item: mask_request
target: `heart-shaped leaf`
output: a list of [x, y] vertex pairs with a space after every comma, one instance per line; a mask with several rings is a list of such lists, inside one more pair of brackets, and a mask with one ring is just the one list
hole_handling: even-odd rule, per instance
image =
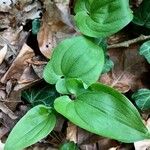
[[9, 135], [9, 136], [6, 142], [4, 150], [21, 150], [37, 142], [48, 135], [52, 130], [54, 127], [56, 122], [56, 118], [51, 109], [50, 108], [43, 105], [38, 105], [27, 112], [25, 116], [17, 123]]
[[22, 97], [27, 101], [30, 103], [31, 103], [32, 106], [35, 106], [40, 104], [44, 104], [46, 106], [53, 106], [54, 100], [59, 96], [59, 92], [58, 94], [55, 88], [55, 86], [47, 84], [46, 82], [43, 82], [30, 88], [22, 92]]
[[70, 121], [84, 129], [96, 134], [100, 135], [121, 141], [129, 143], [148, 138], [150, 138], [150, 134], [145, 126], [142, 121], [140, 115], [137, 110], [131, 102], [124, 96], [117, 91], [105, 85], [104, 85], [97, 83], [92, 85], [87, 89], [84, 92], [82, 87], [81, 86], [81, 82], [77, 82], [79, 89], [78, 89], [76, 85], [75, 87], [69, 86], [72, 81], [68, 81], [67, 84], [68, 90], [73, 93], [74, 96], [73, 96], [75, 100], [71, 100], [68, 96], [64, 96], [60, 97], [55, 100], [54, 105], [55, 109], [61, 114], [70, 120]]
[[70, 39], [67, 39], [61, 42], [54, 50], [52, 57], [50, 61], [45, 68], [43, 76], [46, 81], [51, 84], [56, 84], [56, 89], [61, 93], [65, 94], [66, 92], [64, 84], [65, 84], [65, 80], [71, 78], [76, 78], [81, 80], [88, 86], [97, 81], [102, 71], [104, 63], [104, 53], [103, 51], [100, 47], [93, 43], [89, 40], [82, 36], [78, 36]]
[[139, 8], [135, 10], [133, 22], [134, 23], [140, 26], [143, 26], [147, 28], [150, 28], [150, 8], [149, 10], [150, 6], [150, 1], [146, 0], [143, 0]]
[[133, 17], [132, 13], [129, 7], [129, 0], [112, 0], [114, 1], [106, 0], [77, 0], [75, 8], [75, 13], [76, 13], [75, 17], [75, 21], [77, 26], [82, 33], [88, 36], [93, 37], [106, 37], [117, 32], [127, 25], [132, 19]]
[[132, 97], [135, 101], [135, 102], [139, 109], [143, 110], [142, 111], [150, 109], [150, 90], [148, 89], [141, 89], [139, 90], [132, 95]]
[[148, 62], [149, 64], [150, 62], [150, 41], [145, 42], [140, 48], [139, 51], [140, 55], [143, 55], [146, 59]]

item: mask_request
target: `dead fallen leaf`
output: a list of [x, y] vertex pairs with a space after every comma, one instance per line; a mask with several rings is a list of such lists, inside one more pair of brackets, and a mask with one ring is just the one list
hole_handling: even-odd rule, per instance
[[0, 65], [1, 65], [5, 58], [7, 51], [7, 45], [5, 43], [5, 45], [0, 51]]
[[[61, 7], [63, 4], [60, 5], [61, 2], [55, 4], [55, 3], [48, 1], [50, 0], [45, 0], [44, 3], [45, 9], [46, 7], [46, 12], [43, 14], [42, 23], [40, 30], [37, 37], [39, 45], [40, 50], [43, 55], [48, 58], [50, 58], [52, 53], [52, 49], [56, 46], [56, 42], [57, 43], [61, 40], [68, 37], [69, 37], [76, 33], [75, 32], [73, 28], [74, 27], [69, 26], [62, 21], [63, 19], [62, 13], [59, 13], [60, 9], [63, 9]], [[65, 7], [67, 11], [68, 12], [64, 12], [65, 14], [64, 13], [65, 17], [67, 15], [66, 13], [69, 13], [68, 9], [69, 9], [68, 0], [67, 0], [64, 7]], [[56, 7], [56, 5], [59, 5], [58, 7]], [[67, 6], [68, 8], [66, 8]]]
[[34, 71], [31, 65], [29, 65], [29, 66], [24, 69], [26, 70], [24, 70], [22, 75], [18, 81], [19, 84], [23, 84], [30, 83], [38, 79], [39, 79], [39, 78], [35, 72]]
[[60, 12], [61, 17], [61, 21], [62, 21], [69, 26], [73, 28], [73, 24], [71, 22], [71, 17], [69, 3], [70, 5], [70, 0], [65, 0], [67, 1], [61, 0], [54, 0], [55, 4]]
[[111, 49], [109, 52], [111, 59], [114, 61], [115, 65], [111, 72], [107, 73], [108, 74], [103, 74], [100, 80], [103, 83], [111, 86], [115, 88], [121, 92], [124, 93], [128, 92], [130, 89], [134, 91], [135, 90], [145, 86], [142, 82], [142, 74], [145, 72], [147, 72], [147, 69], [145, 65], [145, 60], [139, 55], [137, 49], [138, 51], [139, 46], [137, 45], [133, 45], [128, 48], [120, 49]]
[[[6, 135], [9, 131], [9, 129], [7, 127], [3, 126], [1, 127], [0, 128], [0, 139], [2, 139], [2, 137]], [[1, 146], [0, 148], [0, 150], [1, 150]], [[1, 145], [1, 142], [0, 144]]]
[[67, 132], [66, 139], [70, 141], [74, 141], [72, 142], [77, 143], [77, 128], [79, 128], [75, 125], [69, 122], [68, 123]]
[[14, 120], [15, 119], [17, 119], [17, 116], [7, 107], [4, 103], [0, 102], [0, 109], [3, 113], [7, 114], [10, 118]]
[[16, 58], [13, 62], [11, 66], [6, 73], [1, 79], [2, 84], [3, 83], [5, 83], [8, 81], [6, 80], [12, 79], [19, 80], [24, 70], [27, 67], [28, 63], [27, 65], [27, 60], [32, 58], [34, 56], [34, 52], [33, 51], [30, 47], [25, 44], [24, 44], [21, 50], [20, 51], [20, 52]]

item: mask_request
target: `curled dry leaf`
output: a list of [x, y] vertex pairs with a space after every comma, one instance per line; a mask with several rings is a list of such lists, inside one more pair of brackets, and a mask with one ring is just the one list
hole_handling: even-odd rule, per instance
[[[63, 13], [59, 13], [59, 11], [58, 7], [56, 7], [55, 3], [53, 3], [47, 0], [45, 0], [44, 3], [44, 4], [46, 8], [46, 12], [43, 14], [42, 23], [40, 30], [37, 37], [39, 45], [40, 50], [43, 55], [48, 58], [50, 58], [52, 53], [52, 49], [56, 46], [56, 43], [65, 38], [69, 37], [75, 33], [74, 29], [71, 27], [70, 27], [62, 21], [62, 17], [61, 14]], [[65, 5], [64, 7], [69, 7], [69, 5]], [[68, 3], [68, 1], [65, 2]], [[61, 3], [56, 3], [59, 4]]]
[[32, 58], [34, 56], [34, 52], [33, 51], [28, 45], [24, 44], [21, 50], [20, 51], [20, 52], [16, 58], [13, 62], [9, 69], [8, 70], [2, 78], [1, 81], [2, 83], [6, 83], [8, 81], [6, 80], [12, 79], [19, 80], [24, 70], [28, 64], [27, 65], [27, 60]]
[[7, 51], [7, 44], [5, 44], [5, 45], [0, 51], [0, 66], [5, 58]]

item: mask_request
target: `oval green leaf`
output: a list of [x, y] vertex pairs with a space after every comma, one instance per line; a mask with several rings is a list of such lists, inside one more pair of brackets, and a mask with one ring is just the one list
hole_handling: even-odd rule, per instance
[[50, 108], [43, 105], [38, 105], [27, 112], [24, 117], [19, 120], [19, 121], [12, 130], [6, 142], [4, 150], [21, 150], [37, 142], [47, 136], [53, 129], [56, 123], [56, 118], [51, 109]]
[[139, 109], [143, 111], [150, 109], [150, 90], [148, 89], [141, 89], [139, 90], [132, 95], [132, 99], [136, 101], [135, 102]]
[[129, 0], [112, 0], [114, 1], [106, 0], [77, 0], [75, 8], [76, 15], [75, 16], [75, 21], [77, 26], [82, 33], [88, 36], [93, 37], [106, 37], [111, 35], [117, 32], [127, 25], [133, 18], [132, 12], [129, 7]]
[[[131, 102], [124, 96], [117, 91], [105, 85], [104, 85], [97, 83], [98, 84], [94, 84], [87, 89], [83, 92], [83, 88], [81, 88], [77, 92], [77, 86], [74, 88], [68, 85], [68, 89], [69, 91], [73, 91], [73, 93], [76, 97], [75, 100], [71, 100], [68, 96], [64, 96], [60, 97], [55, 100], [54, 105], [55, 109], [61, 114], [67, 118], [72, 122], [82, 128], [96, 134], [106, 137], [118, 140], [123, 142], [130, 143], [148, 138], [150, 138], [150, 135], [147, 128], [146, 128], [141, 119], [140, 115], [137, 110]], [[68, 84], [70, 84], [69, 81]], [[75, 91], [76, 89], [77, 93]]]
[[143, 0], [139, 8], [135, 10], [134, 15], [133, 23], [138, 24], [136, 25], [147, 27], [145, 28], [150, 28], [150, 8], [149, 10], [150, 6], [150, 1], [148, 0]]
[[148, 62], [149, 64], [150, 62], [150, 41], [148, 41], [143, 44], [142, 45], [139, 50], [140, 55], [144, 56]]
[[[67, 39], [63, 41], [55, 48], [51, 59], [45, 67], [43, 76], [46, 81], [51, 84], [56, 84], [57, 89], [59, 92], [63, 90], [63, 85], [66, 79], [73, 78], [79, 79], [81, 80], [88, 86], [97, 81], [102, 71], [104, 63], [104, 53], [101, 47], [100, 47], [93, 43], [89, 40], [82, 36], [77, 36], [79, 37], [74, 37], [70, 39]], [[64, 91], [66, 91], [65, 88], [64, 86]]]

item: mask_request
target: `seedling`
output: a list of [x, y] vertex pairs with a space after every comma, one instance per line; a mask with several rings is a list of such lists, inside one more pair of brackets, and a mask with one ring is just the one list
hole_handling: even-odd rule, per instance
[[45, 68], [43, 75], [46, 82], [55, 85], [56, 89], [61, 95], [60, 97], [56, 98], [52, 106], [45, 106], [44, 104], [40, 104], [34, 107], [30, 110], [25, 115], [16, 125], [11, 132], [5, 144], [5, 150], [20, 150], [37, 142], [48, 135], [53, 129], [56, 123], [56, 112], [57, 112], [65, 117], [73, 123], [82, 128], [90, 132], [120, 141], [128, 143], [150, 138], [150, 133], [143, 123], [139, 113], [132, 103], [123, 95], [116, 90], [110, 87], [97, 82], [103, 70], [105, 59], [104, 51], [102, 46], [94, 43], [91, 39], [84, 36], [85, 35], [94, 38], [102, 38], [107, 37], [117, 32], [128, 24], [133, 18], [132, 12], [130, 9], [128, 0], [116, 0], [112, 1], [108, 0], [78, 0], [75, 7], [75, 21], [77, 26], [83, 35], [66, 39], [58, 44], [54, 51], [50, 60]]

